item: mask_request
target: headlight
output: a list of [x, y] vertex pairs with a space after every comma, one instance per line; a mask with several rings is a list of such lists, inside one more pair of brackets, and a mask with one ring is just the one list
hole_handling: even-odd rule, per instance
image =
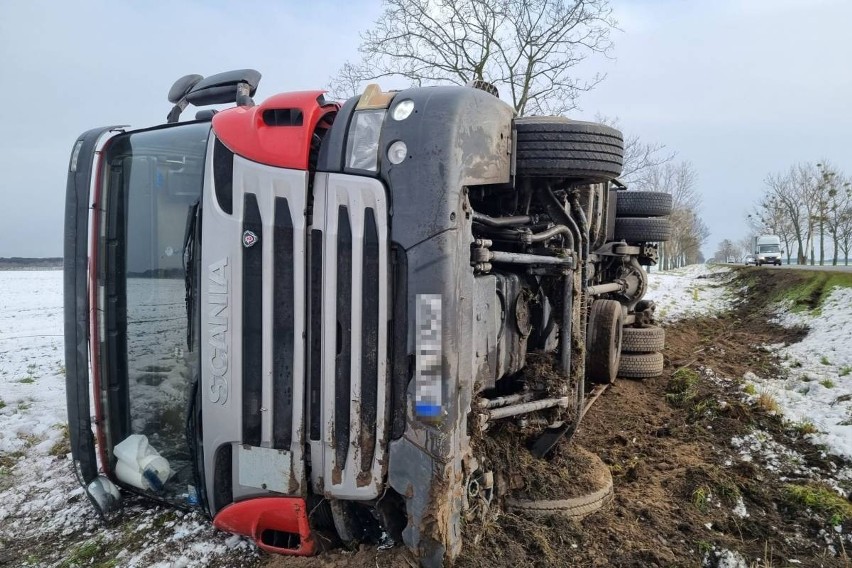
[[407, 145], [402, 141], [396, 141], [390, 145], [387, 154], [388, 159], [391, 164], [397, 165], [403, 162], [407, 155]]
[[407, 99], [397, 103], [392, 112], [392, 116], [395, 120], [400, 121], [405, 120], [413, 112], [414, 108], [414, 103], [411, 99]]
[[440, 294], [417, 294], [416, 299], [416, 315], [415, 319], [416, 333], [415, 378], [415, 413], [420, 417], [437, 417], [441, 415], [442, 395], [442, 302]]
[[385, 108], [378, 110], [364, 110], [355, 112], [353, 122], [349, 130], [346, 154], [346, 164], [347, 168], [377, 172], [378, 166], [378, 155], [379, 139], [382, 125], [386, 112]]

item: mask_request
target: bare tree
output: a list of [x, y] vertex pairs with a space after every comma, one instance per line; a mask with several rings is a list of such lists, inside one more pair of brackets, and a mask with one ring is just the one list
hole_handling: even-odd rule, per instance
[[676, 196], [673, 209], [670, 218], [673, 230], [670, 242], [664, 244], [664, 248], [669, 249], [675, 266], [681, 266], [693, 263], [700, 254], [700, 248], [706, 241], [710, 234], [709, 229], [699, 216], [700, 200], [690, 205], [679, 204]]
[[740, 247], [735, 243], [728, 239], [724, 239], [719, 245], [719, 247], [715, 255], [716, 260], [720, 262], [735, 262], [741, 257]]
[[744, 257], [749, 254], [753, 254], [755, 251], [755, 240], [757, 236], [752, 232], [735, 243], [741, 250], [743, 257], [741, 260], [744, 260]]
[[770, 174], [766, 179], [766, 191], [761, 200], [747, 219], [752, 230], [762, 233], [769, 232], [779, 235], [785, 244], [789, 263], [794, 247], [798, 264], [807, 264], [809, 256], [811, 265], [817, 261], [816, 249], [817, 241], [819, 246], [819, 265], [825, 264], [825, 243], [827, 235], [831, 239], [832, 251], [832, 264], [837, 265], [841, 252], [846, 263], [852, 238], [852, 180], [827, 161], [823, 160], [817, 164], [803, 163], [792, 166], [787, 172]]
[[643, 142], [637, 135], [627, 135], [624, 139], [624, 150], [623, 169], [621, 177], [622, 181], [636, 189], [641, 190], [651, 184], [648, 178], [649, 172], [672, 161], [676, 155], [675, 151], [670, 153], [663, 144]]
[[351, 94], [353, 85], [385, 77], [400, 77], [415, 85], [449, 83], [464, 84], [474, 80], [489, 81], [508, 93], [518, 114], [563, 114], [575, 108], [579, 95], [591, 89], [604, 78], [598, 74], [584, 81], [575, 77], [576, 66], [593, 54], [608, 54], [611, 48], [610, 31], [616, 24], [607, 0], [383, 0], [384, 11], [372, 28], [363, 34], [360, 48], [361, 62], [346, 64], [329, 86], [332, 93], [339, 96]]
[[837, 218], [836, 232], [837, 238], [837, 246], [843, 254], [844, 260], [844, 265], [849, 266], [850, 245], [852, 245], [852, 202], [847, 202], [846, 206], [842, 209]]
[[654, 168], [649, 171], [649, 187], [665, 187], [667, 192], [672, 194], [673, 209], [683, 209], [698, 210], [701, 205], [701, 196], [696, 187], [697, 173], [690, 161], [682, 161], [678, 163], [667, 163], [659, 168]]
[[700, 254], [700, 248], [709, 236], [709, 230], [699, 216], [701, 197], [696, 188], [697, 175], [691, 163], [687, 162], [667, 163], [646, 167], [643, 174], [644, 180], [639, 186], [645, 191], [659, 191], [672, 194], [673, 208], [670, 218], [673, 229], [671, 240], [660, 245], [661, 266], [663, 270], [674, 268], [696, 261]]
[[[655, 190], [649, 188], [652, 184], [650, 177], [652, 172], [670, 162], [675, 158], [677, 152], [669, 151], [664, 144], [653, 142], [645, 142], [636, 134], [630, 134], [624, 133], [624, 142], [623, 165], [620, 180], [631, 188], [639, 190]], [[618, 117], [612, 118], [597, 114], [594, 121], [622, 130]]]
[[776, 207], [790, 224], [797, 248], [797, 264], [806, 264], [809, 251], [813, 263], [813, 245], [815, 233], [815, 222], [818, 218], [819, 204], [820, 179], [815, 167], [810, 164], [804, 163], [791, 167], [787, 173], [781, 174], [770, 174], [766, 179], [768, 207], [773, 211]]
[[823, 264], [824, 237], [826, 232], [832, 237], [833, 252], [832, 265], [837, 265], [841, 233], [841, 227], [852, 203], [852, 184], [833, 166], [825, 160], [817, 164], [821, 179], [821, 185], [819, 195], [819, 219], [821, 244], [820, 249], [820, 264]]
[[[796, 243], [794, 227], [784, 208], [772, 194], [766, 193], [751, 214], [748, 214], [746, 220], [753, 237], [765, 234], [777, 234], [784, 244], [788, 265], [791, 259]], [[754, 241], [751, 242], [750, 250], [754, 250]]]
[[363, 92], [364, 82], [362, 75], [362, 71], [355, 65], [350, 62], [345, 62], [328, 87], [330, 96], [342, 100], [350, 98]]

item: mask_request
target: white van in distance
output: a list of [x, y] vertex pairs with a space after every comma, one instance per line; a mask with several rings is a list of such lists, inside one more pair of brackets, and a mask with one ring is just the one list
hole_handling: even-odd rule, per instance
[[780, 237], [776, 235], [763, 235], [758, 237], [756, 241], [755, 252], [758, 266], [765, 264], [770, 264], [781, 265], [782, 254]]

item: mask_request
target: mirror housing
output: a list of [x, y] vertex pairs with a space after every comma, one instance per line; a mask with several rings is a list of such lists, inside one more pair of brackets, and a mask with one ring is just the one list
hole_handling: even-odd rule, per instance
[[105, 476], [101, 474], [97, 477], [85, 487], [85, 491], [89, 499], [96, 509], [104, 521], [108, 523], [117, 517], [121, 509], [121, 498], [118, 488]]
[[262, 75], [258, 71], [251, 69], [242, 69], [216, 74], [203, 79], [200, 75], [189, 75], [182, 77], [175, 82], [169, 92], [168, 97], [169, 101], [176, 104], [167, 117], [167, 123], [177, 122], [182, 111], [190, 104], [197, 106], [234, 103], [240, 106], [255, 106], [252, 97], [255, 93]]
[[193, 74], [186, 75], [178, 79], [169, 90], [168, 97], [169, 102], [176, 104], [184, 98], [192, 89], [195, 85], [203, 79], [203, 75]]

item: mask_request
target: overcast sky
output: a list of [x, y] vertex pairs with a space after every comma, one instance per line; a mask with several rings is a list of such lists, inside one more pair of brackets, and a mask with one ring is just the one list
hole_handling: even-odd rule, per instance
[[[77, 135], [92, 127], [113, 124], [151, 125], [163, 122], [170, 108], [165, 96], [174, 79], [188, 73], [209, 74], [249, 66], [264, 73], [257, 100], [285, 90], [321, 88], [344, 61], [354, 57], [361, 31], [380, 13], [380, 0], [272, 2], [264, 1], [124, 2], [0, 0], [0, 256], [61, 256], [65, 182], [69, 153]], [[852, 174], [852, 42], [852, 2], [845, 0], [719, 0], [715, 1], [627, 0], [613, 3], [621, 31], [615, 32], [613, 58], [590, 60], [589, 69], [607, 73], [607, 80], [579, 101], [582, 108], [575, 118], [593, 118], [596, 113], [619, 118], [623, 130], [663, 144], [696, 166], [703, 203], [702, 215], [713, 233], [704, 251], [710, 255], [722, 238], [740, 239], [747, 232], [743, 217], [759, 197], [767, 173], [785, 169], [795, 162], [827, 159]]]

